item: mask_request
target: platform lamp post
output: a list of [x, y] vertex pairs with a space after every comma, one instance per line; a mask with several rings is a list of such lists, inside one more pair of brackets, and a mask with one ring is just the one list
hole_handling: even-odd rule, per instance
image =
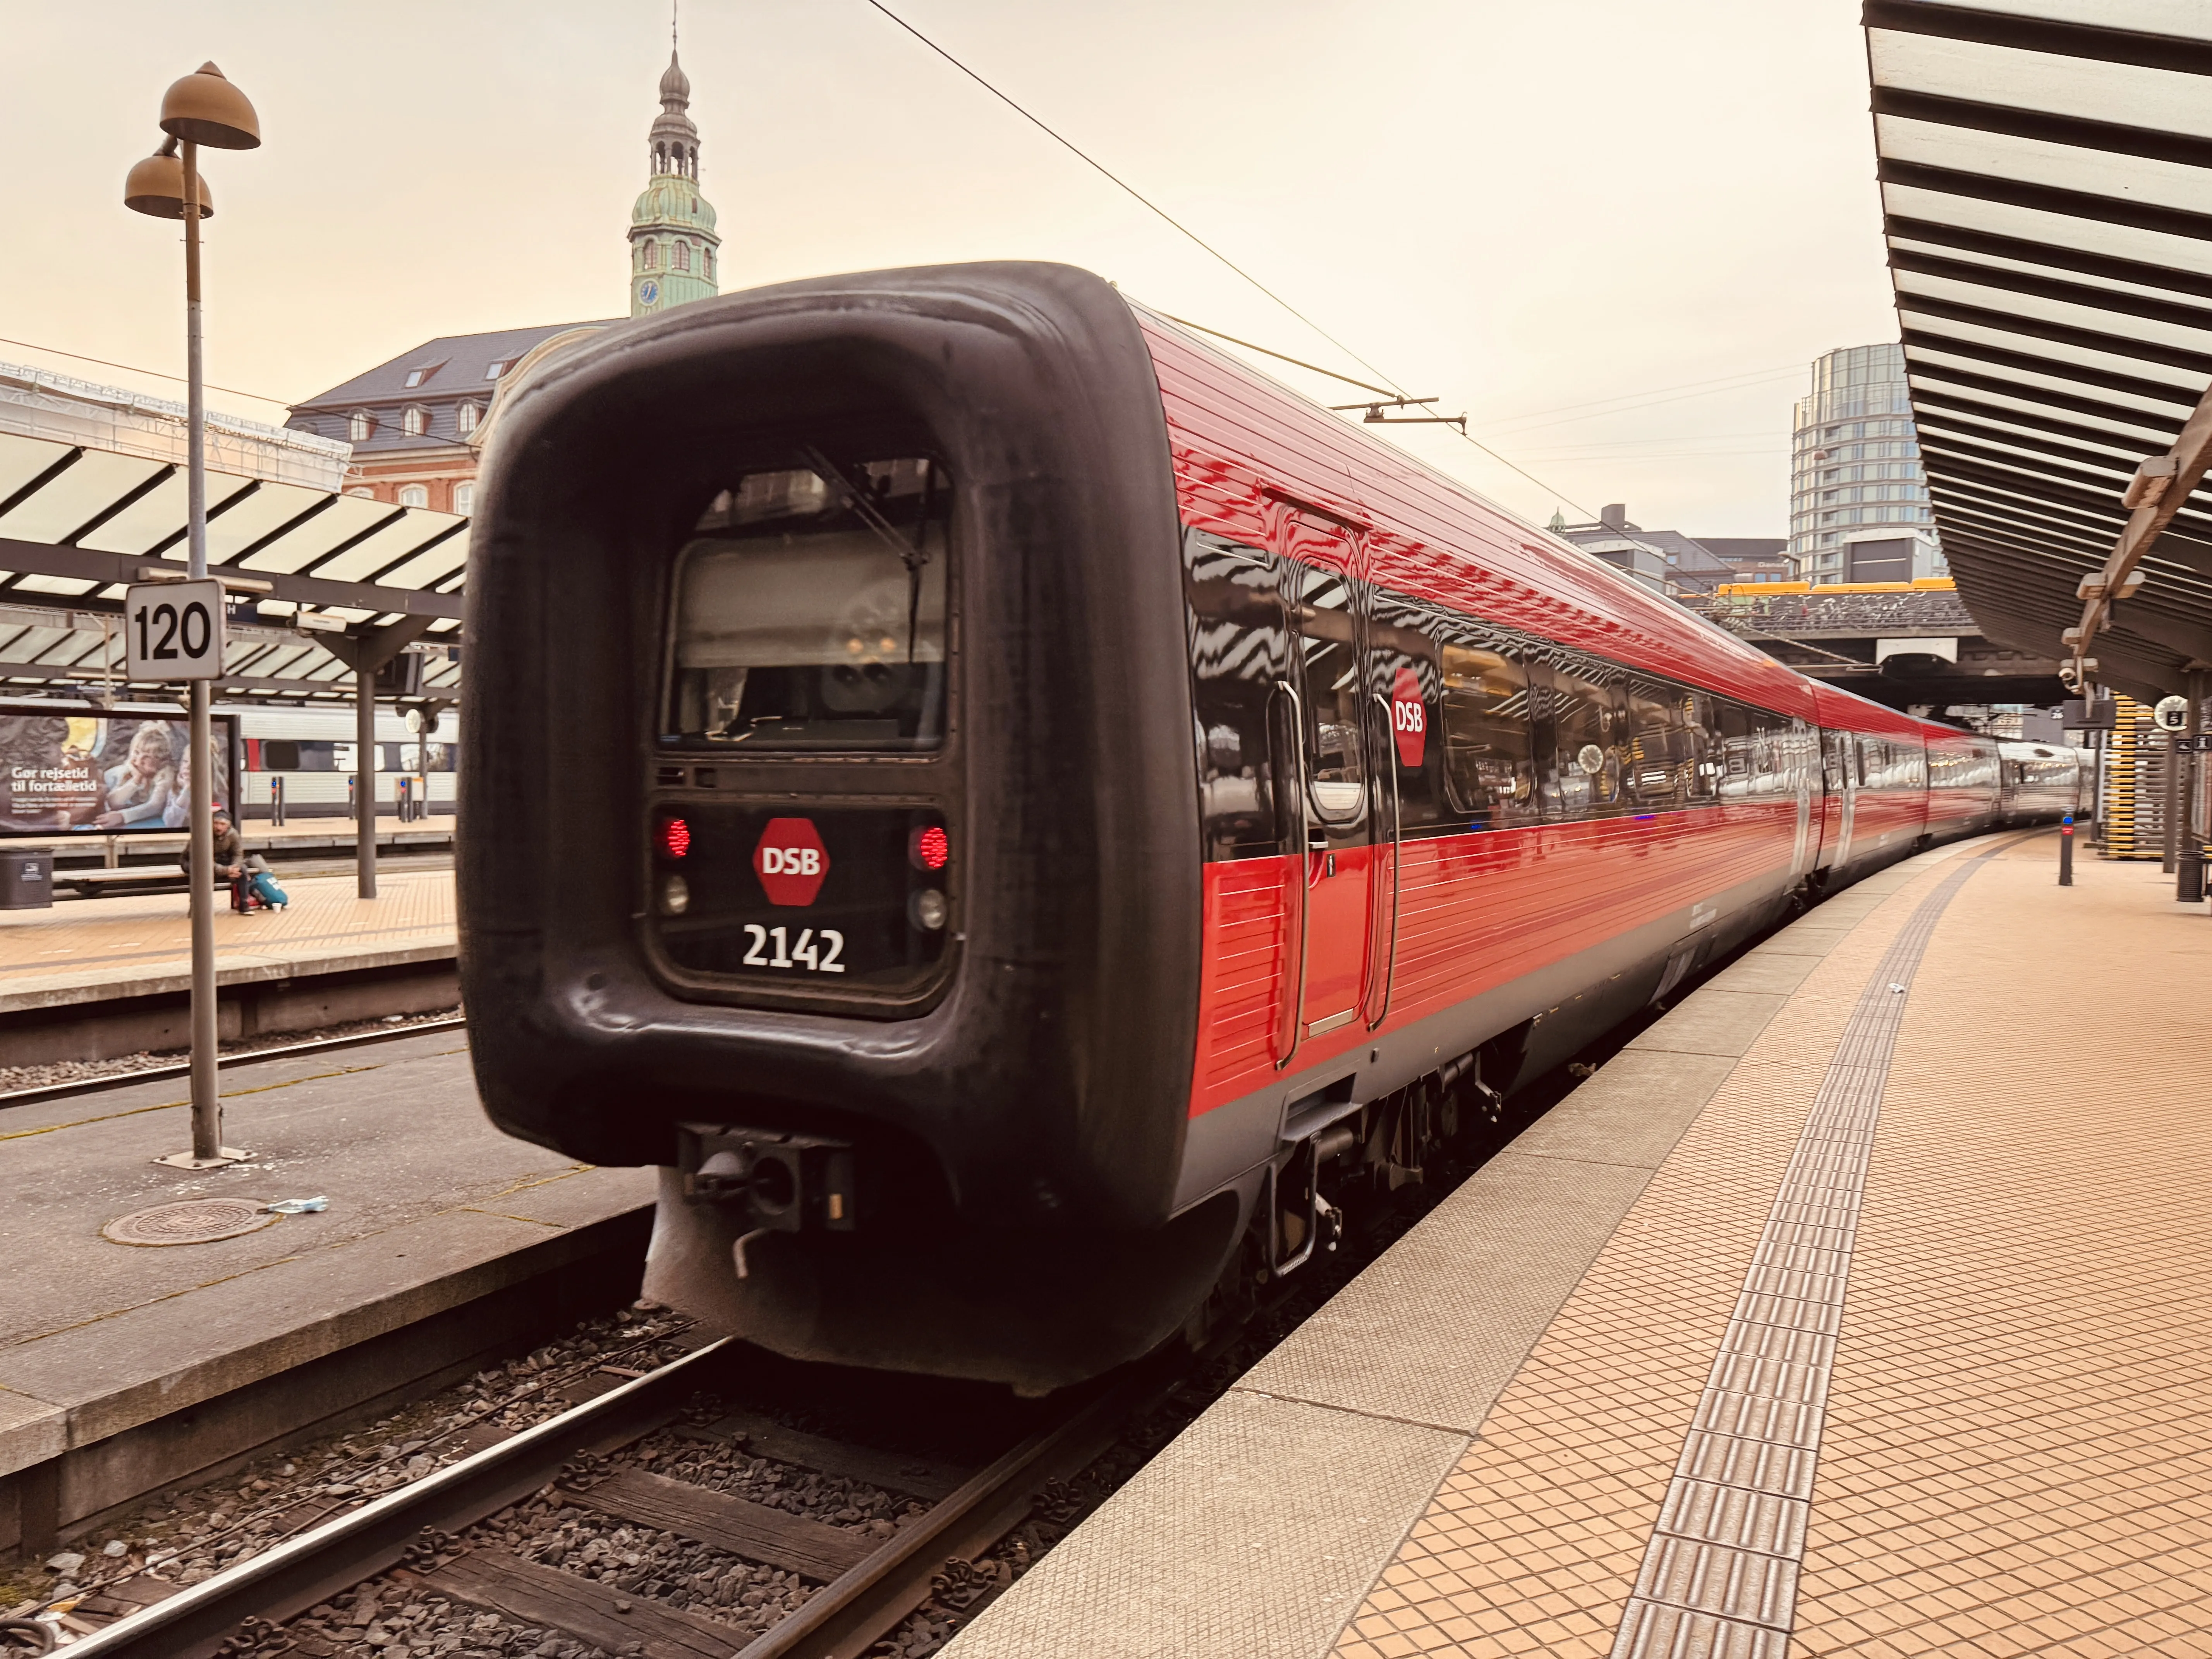
[[[135, 211], [184, 221], [188, 384], [188, 544], [190, 579], [207, 577], [204, 411], [199, 221], [213, 212], [198, 165], [198, 149], [251, 149], [261, 144], [258, 117], [247, 98], [210, 63], [170, 85], [163, 97], [159, 125], [169, 137], [158, 152], [133, 166], [126, 181], [125, 205]], [[190, 1169], [220, 1167], [246, 1155], [222, 1146], [216, 1067], [217, 1006], [214, 950], [211, 727], [209, 680], [190, 681], [191, 790], [189, 805], [190, 896], [192, 977], [191, 999], [192, 1140], [191, 1150], [160, 1161]]]

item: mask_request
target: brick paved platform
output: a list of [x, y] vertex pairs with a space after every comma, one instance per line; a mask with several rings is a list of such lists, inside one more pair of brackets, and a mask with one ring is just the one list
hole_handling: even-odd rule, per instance
[[1715, 977], [1510, 1146], [1254, 1370], [952, 1644], [951, 1659], [1083, 1652], [1088, 1659], [1395, 1659], [1419, 1655], [1670, 1656], [2212, 1655], [2212, 1069], [2201, 1027], [2212, 982], [2212, 916], [2176, 906], [2157, 867], [2082, 860], [2074, 889], [2057, 889], [2050, 833], [1941, 848], [1850, 888]]
[[[221, 898], [215, 917], [220, 983], [380, 966], [454, 955], [455, 933], [452, 871], [383, 873], [374, 902], [357, 898], [354, 877], [288, 878], [276, 870], [293, 902], [283, 912], [238, 915]], [[175, 991], [190, 985], [189, 894], [128, 895], [38, 910], [0, 911], [0, 1012]]]

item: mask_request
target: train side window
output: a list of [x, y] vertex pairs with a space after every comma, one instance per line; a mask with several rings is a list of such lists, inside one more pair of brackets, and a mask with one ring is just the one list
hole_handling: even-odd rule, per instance
[[1694, 695], [1654, 682], [1636, 681], [1628, 685], [1627, 784], [1635, 804], [1648, 809], [1663, 809], [1680, 805], [1695, 797], [1701, 734]]
[[1265, 551], [1194, 529], [1185, 538], [1186, 593], [1199, 782], [1207, 858], [1218, 860], [1273, 854], [1282, 850], [1274, 785], [1278, 744], [1270, 721], [1270, 707], [1282, 699], [1277, 685], [1288, 673], [1285, 620], [1272, 558]]
[[1725, 799], [1745, 799], [1756, 793], [1758, 771], [1756, 729], [1751, 709], [1729, 699], [1716, 699], [1719, 740], [1719, 793]]
[[1749, 711], [1754, 733], [1753, 752], [1754, 772], [1753, 793], [1768, 798], [1795, 794], [1801, 769], [1800, 752], [1802, 745], [1797, 730], [1790, 718], [1755, 707]]
[[1447, 794], [1455, 811], [1485, 829], [1529, 823], [1540, 819], [1534, 774], [1528, 676], [1523, 665], [1502, 650], [1447, 643], [1441, 649], [1442, 690], [1440, 711]]
[[[1394, 788], [1401, 834], [1413, 834], [1432, 829], [1458, 814], [1446, 801], [1441, 707], [1442, 678], [1437, 636], [1449, 626], [1442, 619], [1413, 607], [1384, 600], [1370, 617], [1367, 637], [1369, 657], [1369, 710], [1374, 735], [1372, 748], [1380, 791]], [[1403, 676], [1409, 676], [1419, 697], [1419, 714], [1401, 713], [1398, 694], [1404, 687]], [[1407, 748], [1417, 747], [1421, 757], [1418, 767], [1404, 763]]]
[[259, 744], [260, 769], [266, 771], [296, 771], [301, 769], [301, 744], [295, 740], [276, 739], [262, 739]]
[[1552, 753], [1547, 758], [1543, 787], [1547, 816], [1570, 819], [1613, 813], [1623, 805], [1630, 726], [1626, 701], [1620, 688], [1577, 669], [1553, 665], [1546, 702], [1553, 732]]
[[1349, 576], [1335, 570], [1295, 564], [1291, 567], [1297, 583], [1309, 763], [1308, 793], [1314, 817], [1340, 833], [1364, 823], [1366, 810], [1365, 713], [1356, 647], [1354, 593]]

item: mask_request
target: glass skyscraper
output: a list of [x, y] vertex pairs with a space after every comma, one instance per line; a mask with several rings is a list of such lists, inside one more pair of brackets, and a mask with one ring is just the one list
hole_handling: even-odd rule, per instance
[[1818, 586], [1847, 580], [1849, 544], [1873, 535], [1919, 535], [1933, 542], [1932, 513], [1911, 411], [1902, 347], [1891, 343], [1834, 350], [1814, 361], [1810, 393], [1795, 405], [1789, 552], [1801, 577]]

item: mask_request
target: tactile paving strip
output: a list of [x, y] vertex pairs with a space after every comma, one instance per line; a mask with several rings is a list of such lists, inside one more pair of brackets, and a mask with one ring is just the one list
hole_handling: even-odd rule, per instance
[[1700, 1401], [1613, 1647], [1613, 1659], [1784, 1658], [1789, 1646], [1822, 1425], [1859, 1211], [1882, 1097], [1912, 977], [1942, 912], [1987, 854], [1961, 862], [1922, 902], [1893, 940], [1848, 1021], [1784, 1175]]

